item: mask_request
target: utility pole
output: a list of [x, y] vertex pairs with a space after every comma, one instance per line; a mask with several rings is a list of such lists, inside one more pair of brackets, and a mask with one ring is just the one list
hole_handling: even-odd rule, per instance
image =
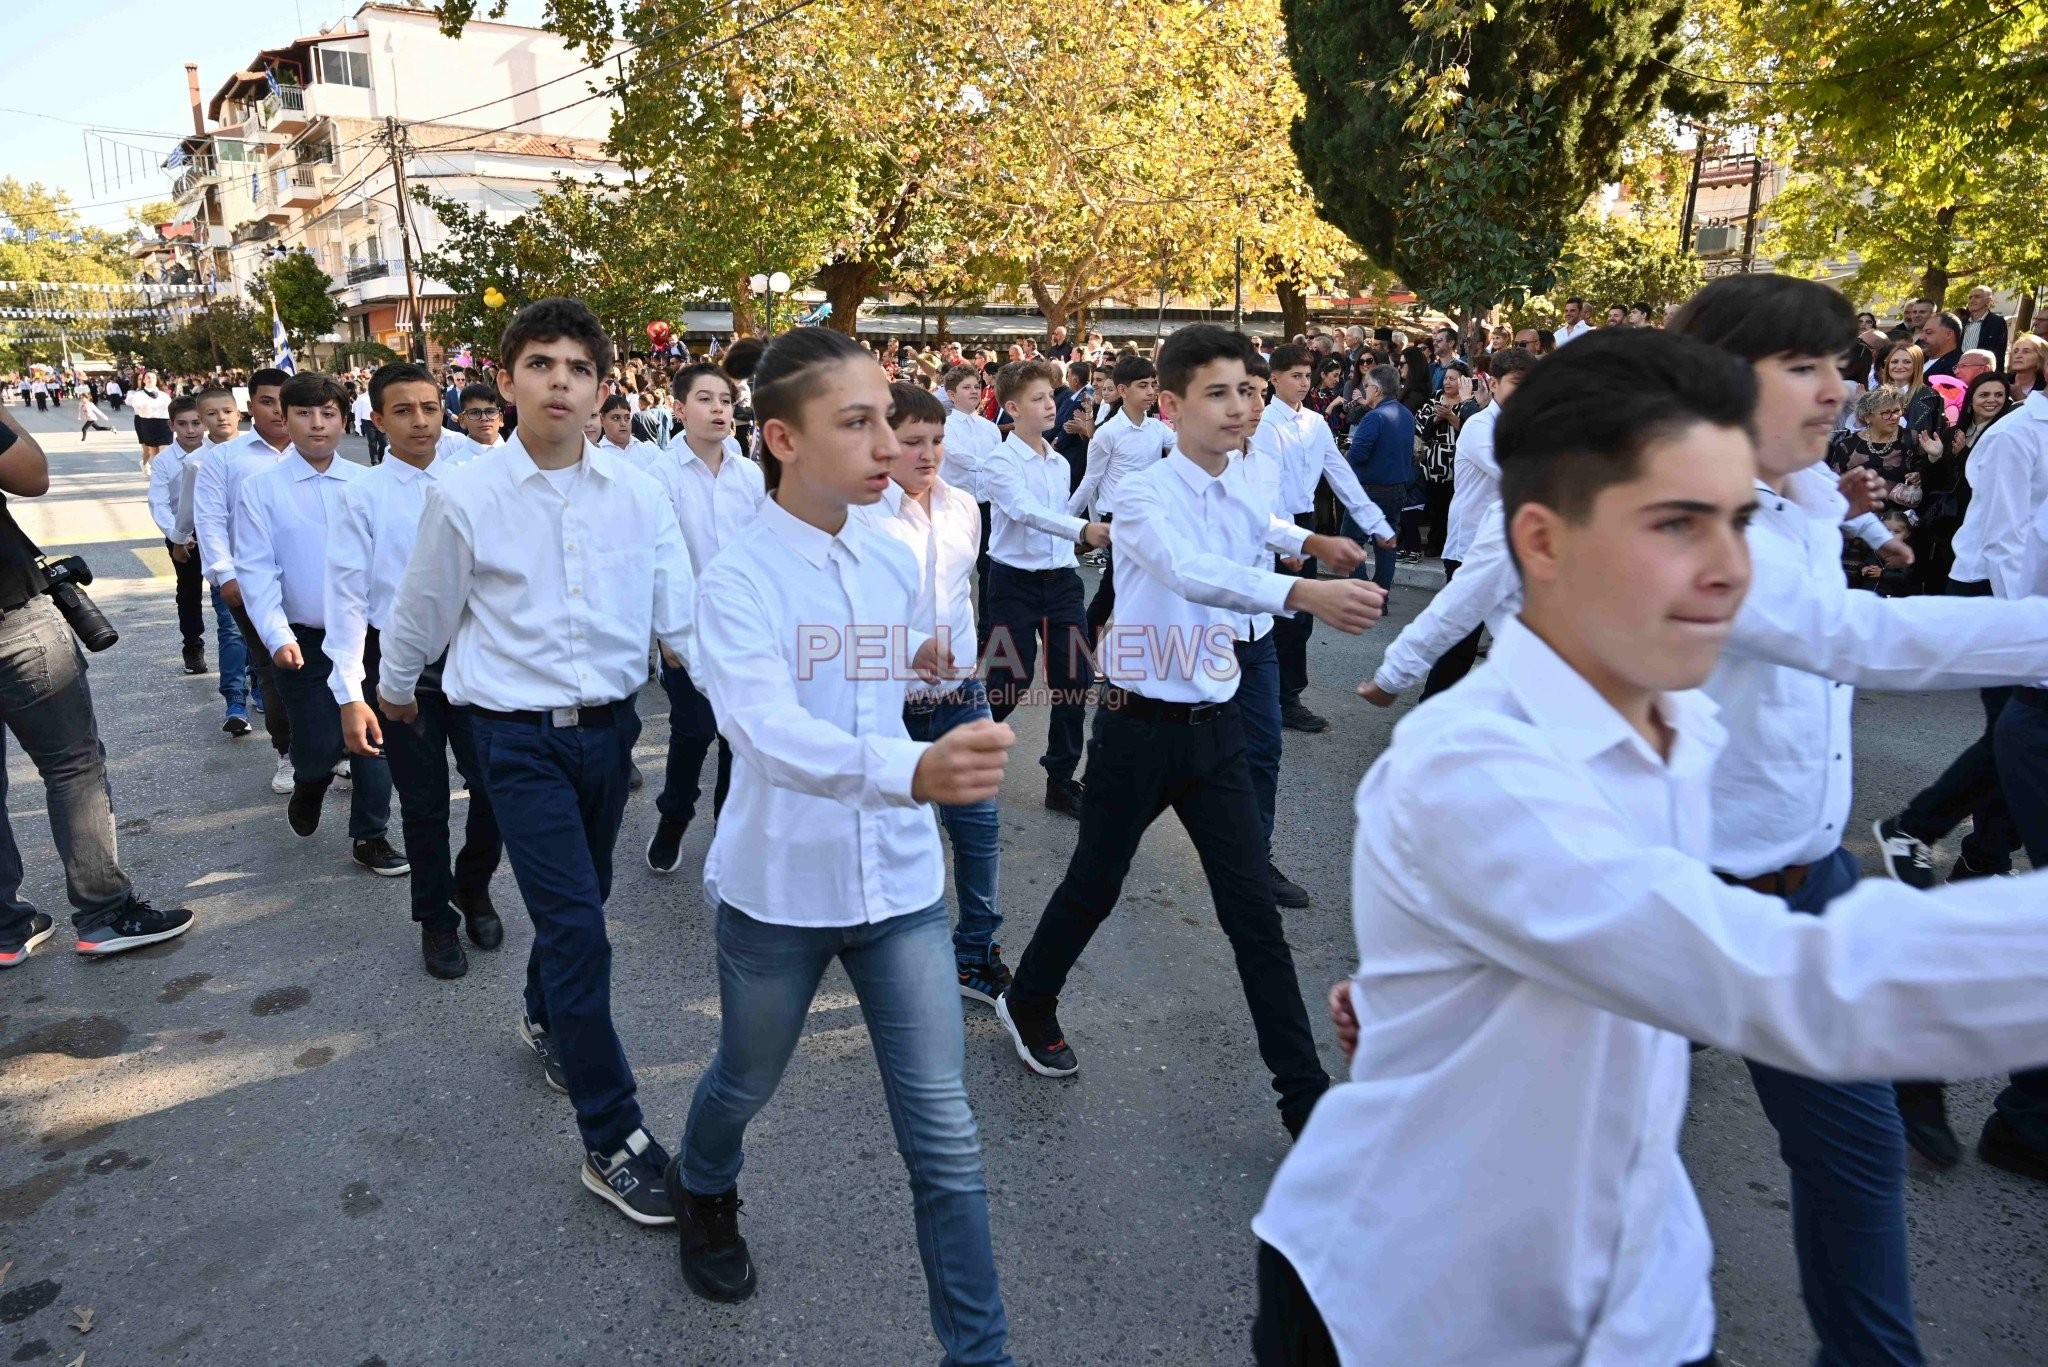
[[403, 136], [395, 117], [387, 116], [385, 134], [398, 202], [398, 216], [408, 301], [411, 314], [412, 360], [424, 364], [427, 357], [427, 345], [416, 276], [402, 148]]
[[1752, 271], [1754, 261], [1763, 164], [1760, 142], [1752, 150], [1752, 172], [1744, 239], [1744, 248], [1741, 271], [1746, 275]]
[[1696, 213], [1707, 129], [1694, 124], [1695, 146], [1689, 183], [1683, 208], [1678, 248], [1680, 252], [1691, 253], [1693, 249], [1693, 227]]

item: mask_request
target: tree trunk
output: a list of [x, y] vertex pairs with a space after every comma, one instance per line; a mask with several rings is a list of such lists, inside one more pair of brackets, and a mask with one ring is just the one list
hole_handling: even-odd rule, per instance
[[754, 312], [753, 301], [744, 278], [730, 282], [728, 291], [731, 307], [733, 331], [742, 337], [754, 335], [758, 324]]
[[856, 335], [860, 305], [881, 275], [879, 262], [842, 258], [827, 263], [816, 273], [819, 286], [824, 291], [833, 307], [827, 326], [850, 336]]
[[936, 319], [935, 344], [942, 348], [948, 344], [950, 337], [947, 306], [941, 305], [935, 309]]
[[2030, 332], [2037, 309], [2037, 303], [2042, 290], [2038, 289], [2022, 293], [2013, 326], [2013, 330], [2016, 334]]
[[1922, 281], [1922, 292], [1925, 297], [1936, 302], [1937, 306], [1945, 307], [1945, 296], [1950, 280], [1949, 262], [1955, 206], [1946, 206], [1937, 213], [1936, 224], [1942, 234], [1939, 257], [1926, 265]]
[[1276, 281], [1275, 290], [1281, 306], [1283, 339], [1291, 343], [1297, 336], [1306, 334], [1308, 325], [1308, 311], [1306, 295], [1290, 280], [1282, 278]]

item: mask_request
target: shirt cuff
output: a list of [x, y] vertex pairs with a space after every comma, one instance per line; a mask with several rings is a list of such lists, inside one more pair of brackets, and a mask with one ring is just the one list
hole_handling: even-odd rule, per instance
[[1279, 519], [1269, 526], [1269, 548], [1273, 539], [1277, 539], [1292, 546], [1292, 550], [1277, 552], [1295, 557], [1300, 557], [1306, 542], [1313, 533], [1311, 529], [1302, 527], [1284, 519]]
[[367, 702], [363, 691], [364, 671], [359, 664], [346, 669], [338, 665], [330, 671], [329, 686], [339, 705]]
[[916, 769], [929, 745], [915, 741], [872, 737], [867, 741], [877, 755], [872, 775], [876, 791], [886, 801], [893, 805], [916, 806], [920, 803], [913, 795], [914, 776]]

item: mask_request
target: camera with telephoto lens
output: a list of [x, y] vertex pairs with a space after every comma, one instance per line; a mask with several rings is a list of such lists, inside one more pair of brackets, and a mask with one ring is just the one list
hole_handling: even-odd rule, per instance
[[108, 649], [119, 640], [118, 632], [82, 589], [93, 582], [93, 574], [87, 562], [80, 556], [73, 555], [54, 559], [43, 559], [39, 566], [46, 582], [46, 591], [70, 627], [88, 651], [96, 653]]

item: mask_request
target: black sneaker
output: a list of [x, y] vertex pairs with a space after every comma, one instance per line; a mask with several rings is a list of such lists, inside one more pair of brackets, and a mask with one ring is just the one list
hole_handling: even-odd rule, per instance
[[1282, 700], [1282, 724], [1285, 729], [1312, 734], [1326, 731], [1329, 726], [1328, 721], [1305, 706], [1296, 698]]
[[1274, 865], [1269, 863], [1269, 878], [1276, 903], [1282, 907], [1296, 909], [1305, 908], [1311, 905], [1311, 898], [1305, 889], [1293, 882]]
[[468, 970], [468, 962], [458, 934], [453, 930], [437, 930], [422, 926], [422, 954], [426, 971], [435, 978], [447, 980], [462, 977]]
[[25, 939], [18, 945], [8, 948], [0, 948], [0, 969], [13, 968], [26, 961], [37, 947], [49, 939], [54, 932], [54, 919], [46, 913], [34, 912], [31, 916]]
[[91, 956], [106, 956], [143, 947], [180, 936], [190, 929], [194, 919], [192, 911], [181, 908], [158, 910], [142, 899], [131, 896], [127, 905], [111, 923], [80, 936], [77, 945], [78, 953]]
[[665, 1186], [665, 1173], [671, 1164], [668, 1153], [643, 1129], [636, 1129], [618, 1150], [608, 1155], [594, 1151], [588, 1152], [580, 1173], [584, 1187], [611, 1204], [630, 1220], [642, 1226], [664, 1226], [678, 1223]]
[[1874, 823], [1873, 830], [1886, 872], [1891, 878], [1913, 888], [1925, 890], [1934, 886], [1936, 881], [1931, 848], [1928, 844], [1901, 831], [1895, 818], [1883, 818]]
[[222, 730], [232, 738], [238, 739], [248, 736], [253, 731], [247, 716], [240, 713], [229, 713], [223, 722]]
[[486, 889], [473, 894], [457, 893], [451, 898], [451, 905], [463, 916], [471, 943], [484, 950], [495, 950], [503, 943], [503, 924]]
[[1948, 874], [1947, 882], [1951, 884], [1966, 881], [1990, 878], [2011, 878], [2019, 876], [2011, 867], [1995, 870], [1980, 870], [1971, 864], [1966, 854], [1960, 855]]
[[1024, 1013], [1021, 1022], [1012, 1012], [1008, 992], [997, 998], [994, 1004], [996, 1015], [1012, 1037], [1018, 1055], [1033, 1072], [1046, 1077], [1066, 1077], [1078, 1072], [1078, 1060], [1064, 1038], [1053, 1009]]
[[682, 1184], [680, 1158], [669, 1161], [664, 1177], [680, 1238], [681, 1269], [686, 1282], [698, 1295], [716, 1302], [738, 1302], [751, 1296], [757, 1288], [757, 1277], [746, 1242], [737, 1230], [737, 1216], [743, 1205], [734, 1188], [715, 1196], [698, 1196]]
[[1914, 1151], [1934, 1167], [1944, 1169], [1955, 1167], [1963, 1154], [1946, 1113], [1944, 1085], [1938, 1082], [1895, 1082], [1894, 1087], [1896, 1103], [1904, 1125], [1905, 1138]]
[[326, 780], [312, 783], [294, 783], [287, 810], [288, 824], [299, 837], [309, 837], [317, 831], [325, 794], [329, 785]]
[[2025, 1142], [2002, 1114], [1994, 1110], [1985, 1125], [1979, 1140], [1978, 1155], [1986, 1162], [2005, 1171], [2048, 1183], [2048, 1151], [2035, 1148]]
[[1077, 819], [1080, 818], [1084, 790], [1080, 783], [1070, 778], [1048, 777], [1044, 805], [1048, 810]]
[[680, 844], [688, 827], [688, 822], [675, 821], [664, 817], [658, 821], [657, 827], [646, 849], [646, 862], [653, 873], [664, 876], [673, 873], [681, 864]]
[[519, 1036], [541, 1062], [547, 1084], [554, 1091], [565, 1095], [569, 1092], [564, 1071], [553, 1050], [551, 1037], [544, 1029], [522, 1015], [518, 1027]]
[[188, 675], [205, 674], [207, 670], [203, 646], [186, 646], [183, 652], [183, 672]]
[[999, 946], [991, 945], [986, 962], [979, 963], [963, 960], [958, 963], [958, 976], [959, 990], [963, 997], [993, 1007], [998, 999], [1010, 986], [1012, 973], [1002, 961]]
[[394, 877], [409, 875], [410, 865], [406, 858], [394, 849], [385, 837], [379, 836], [364, 840], [353, 841], [353, 860], [360, 866], [379, 876]]

